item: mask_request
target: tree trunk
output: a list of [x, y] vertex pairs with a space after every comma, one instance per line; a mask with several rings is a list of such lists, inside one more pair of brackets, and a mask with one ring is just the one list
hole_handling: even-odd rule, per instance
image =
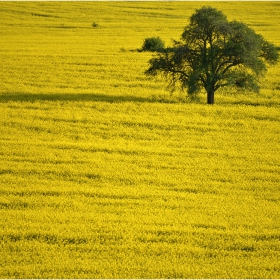
[[212, 89], [210, 90], [208, 90], [207, 93], [207, 104], [209, 104], [213, 105], [214, 103], [214, 90]]

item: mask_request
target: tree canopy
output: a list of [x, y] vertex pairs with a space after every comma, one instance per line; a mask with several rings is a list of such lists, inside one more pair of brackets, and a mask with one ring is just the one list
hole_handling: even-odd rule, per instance
[[214, 8], [204, 6], [196, 11], [190, 18], [189, 25], [185, 27], [180, 41], [174, 41], [172, 47], [168, 47], [158, 51], [154, 57], [149, 60], [149, 67], [145, 73], [151, 76], [163, 75], [168, 82], [170, 87], [174, 89], [176, 85], [180, 85], [183, 90], [186, 89], [189, 94], [198, 93], [203, 87], [207, 93], [207, 104], [214, 104], [214, 93], [220, 88], [228, 86], [230, 87], [247, 88], [258, 92], [260, 87], [259, 82], [259, 77], [263, 75], [267, 69], [267, 65], [276, 63], [279, 57], [278, 48], [267, 41], [244, 23], [235, 21], [229, 22], [224, 14], [220, 11]]

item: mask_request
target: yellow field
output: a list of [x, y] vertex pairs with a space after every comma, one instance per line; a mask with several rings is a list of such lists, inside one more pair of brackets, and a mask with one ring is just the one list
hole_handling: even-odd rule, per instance
[[0, 56], [1, 60], [0, 115], [0, 278], [280, 278], [280, 236], [279, 208], [280, 194], [280, 144], [279, 139], [280, 71], [279, 64], [270, 69], [263, 80], [260, 95], [247, 92], [235, 94], [225, 90], [216, 94], [216, 105], [207, 107], [205, 94], [192, 103], [181, 93], [168, 94], [163, 81], [149, 80], [144, 74], [151, 53], [137, 51], [146, 37], [159, 36], [169, 45], [172, 38], [178, 39], [191, 14], [205, 4], [220, 8], [229, 18], [245, 22], [271, 42], [279, 46], [280, 2], [66, 2], [1, 2], [0, 7]]

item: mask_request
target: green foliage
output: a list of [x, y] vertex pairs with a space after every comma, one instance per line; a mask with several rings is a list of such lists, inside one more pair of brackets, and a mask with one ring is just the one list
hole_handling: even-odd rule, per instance
[[92, 25], [93, 28], [95, 28], [99, 27], [99, 24], [95, 22], [93, 22]]
[[159, 37], [149, 37], [151, 38], [146, 38], [143, 43], [141, 50], [144, 51], [152, 51], [150, 52], [160, 51], [164, 49], [165, 45], [164, 41]]
[[181, 41], [175, 42], [173, 48], [168, 48], [162, 51], [149, 61], [150, 67], [145, 73], [149, 75], [155, 76], [161, 73], [165, 76], [173, 88], [179, 83], [183, 89], [186, 88], [189, 94], [198, 93], [203, 87], [206, 91], [208, 96], [208, 104], [214, 104], [214, 92], [222, 87], [229, 86], [248, 88], [258, 91], [259, 87], [258, 82], [260, 77], [266, 70], [266, 64], [274, 64], [278, 61], [279, 55], [276, 46], [266, 41], [262, 36], [257, 34], [245, 24], [237, 21], [229, 22], [221, 11], [211, 7], [204, 7], [199, 9], [191, 16], [189, 25], [184, 30], [181, 37]]

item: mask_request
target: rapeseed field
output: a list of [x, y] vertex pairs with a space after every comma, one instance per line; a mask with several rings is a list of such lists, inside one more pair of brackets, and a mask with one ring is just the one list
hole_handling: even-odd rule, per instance
[[168, 93], [162, 80], [150, 80], [144, 75], [151, 53], [138, 51], [146, 37], [159, 36], [168, 44], [179, 37], [195, 9], [207, 5], [219, 8], [231, 20], [243, 21], [271, 42], [279, 46], [280, 3], [275, 2], [1, 2], [0, 7], [0, 56], [1, 60], [0, 105], [0, 278], [280, 278], [280, 224], [279, 220], [280, 184], [280, 144], [279, 137], [280, 73], [279, 64], [271, 68], [263, 79], [261, 93], [223, 91], [216, 94], [216, 105], [207, 107], [205, 94], [201, 93], [195, 100], [189, 100], [184, 93]]

